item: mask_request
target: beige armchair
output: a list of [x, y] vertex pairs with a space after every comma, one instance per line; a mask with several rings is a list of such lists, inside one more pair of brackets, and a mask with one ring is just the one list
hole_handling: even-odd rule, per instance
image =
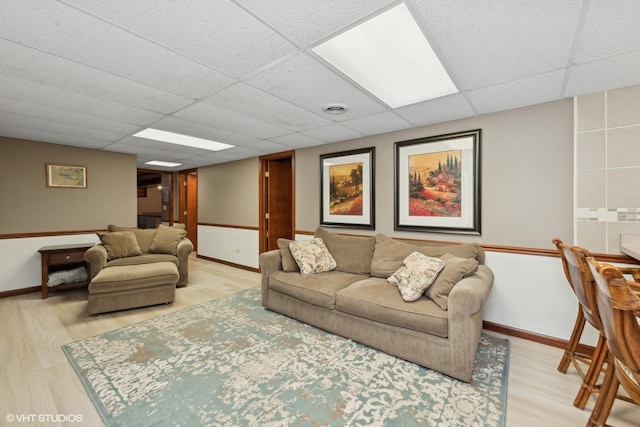
[[176, 287], [185, 286], [188, 281], [188, 258], [193, 249], [191, 241], [187, 239], [184, 227], [169, 227], [161, 226], [156, 229], [143, 229], [120, 227], [109, 225], [109, 232], [98, 233], [101, 243], [92, 247], [85, 252], [85, 260], [89, 263], [91, 278], [87, 308], [89, 315], [159, 304], [173, 303], [175, 297]]
[[161, 262], [172, 262], [177, 266], [180, 277], [176, 286], [181, 287], [186, 286], [188, 282], [188, 259], [194, 248], [192, 243], [186, 236], [183, 225], [179, 224], [171, 227], [160, 226], [156, 229], [142, 229], [109, 225], [109, 233], [99, 233], [102, 242], [89, 249], [85, 254], [85, 260], [89, 263], [91, 280], [104, 268], [115, 266], [137, 265]]

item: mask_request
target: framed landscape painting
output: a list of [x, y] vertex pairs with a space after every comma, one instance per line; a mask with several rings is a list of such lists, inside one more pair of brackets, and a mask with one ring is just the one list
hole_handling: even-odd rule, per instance
[[374, 200], [374, 175], [375, 147], [371, 147], [363, 149], [320, 155], [321, 180], [320, 221], [321, 225], [326, 226], [371, 229], [375, 229]]
[[47, 183], [47, 187], [74, 188], [87, 188], [87, 169], [83, 166], [60, 165], [54, 164], [46, 164]]
[[481, 129], [473, 130], [429, 137], [395, 143], [395, 200], [394, 213], [396, 230], [467, 234], [480, 234], [480, 155]]

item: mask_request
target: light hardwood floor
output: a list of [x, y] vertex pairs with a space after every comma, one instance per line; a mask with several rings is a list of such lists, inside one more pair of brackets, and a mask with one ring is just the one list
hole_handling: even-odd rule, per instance
[[[192, 257], [190, 261], [190, 282], [187, 287], [178, 289], [173, 304], [124, 311], [90, 317], [86, 312], [87, 290], [77, 290], [51, 294], [47, 300], [42, 300], [39, 293], [30, 294], [0, 299], [0, 413], [0, 426], [102, 426], [101, 419], [61, 350], [61, 345], [95, 335], [235, 292], [260, 285], [259, 274]], [[548, 427], [584, 426], [595, 401], [593, 396], [584, 411], [571, 406], [580, 383], [578, 375], [572, 366], [566, 375], [557, 372], [556, 367], [563, 352], [559, 349], [491, 332], [487, 333], [508, 338], [511, 344], [508, 391], [507, 427], [543, 426]], [[616, 401], [608, 424], [619, 427], [640, 426], [640, 406]], [[55, 423], [56, 417], [68, 422]], [[12, 415], [21, 418], [11, 422]]]

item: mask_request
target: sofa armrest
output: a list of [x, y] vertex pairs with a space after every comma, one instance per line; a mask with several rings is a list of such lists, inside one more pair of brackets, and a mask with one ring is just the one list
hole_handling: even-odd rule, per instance
[[477, 271], [473, 274], [464, 278], [454, 286], [449, 295], [448, 307], [449, 315], [451, 321], [452, 317], [461, 315], [468, 318], [483, 309], [493, 286], [494, 276], [492, 271], [486, 265], [479, 265]]
[[453, 288], [449, 295], [448, 308], [448, 336], [451, 348], [451, 363], [468, 372], [470, 376], [483, 327], [483, 309], [493, 285], [494, 276], [492, 271], [485, 265], [480, 265], [475, 273], [459, 281]]
[[281, 255], [279, 249], [275, 249], [270, 251], [264, 252], [259, 255], [259, 263], [261, 275], [261, 283], [262, 305], [267, 308], [267, 300], [269, 276], [276, 271], [282, 271]]
[[194, 248], [193, 243], [187, 238], [185, 238], [178, 243], [176, 251], [179, 263], [187, 261], [190, 254], [193, 252]]
[[90, 276], [89, 280], [92, 280], [98, 273], [102, 269], [106, 266], [107, 262], [107, 251], [105, 247], [101, 244], [97, 244], [90, 248], [85, 252], [84, 257], [85, 261], [89, 264]]
[[193, 251], [194, 247], [192, 242], [187, 238], [185, 238], [178, 243], [176, 252], [178, 261], [179, 279], [178, 283], [175, 285], [178, 287], [182, 287], [188, 285], [188, 264], [189, 256]]

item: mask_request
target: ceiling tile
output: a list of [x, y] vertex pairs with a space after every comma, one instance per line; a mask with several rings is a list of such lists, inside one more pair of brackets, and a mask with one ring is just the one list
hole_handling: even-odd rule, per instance
[[[232, 83], [232, 79], [202, 64], [187, 59], [183, 56], [122, 29], [116, 27], [76, 9], [57, 2], [44, 2], [36, 0], [22, 0], [3, 5], [3, 15], [20, 16], [20, 20], [12, 19], [3, 20], [0, 26], [0, 37], [87, 65], [110, 72], [117, 75], [180, 95], [195, 98], [204, 97]], [[25, 25], [38, 30], [24, 31]]]
[[122, 134], [129, 134], [140, 130], [140, 126], [133, 125], [87, 115], [80, 113], [67, 111], [36, 103], [13, 99], [0, 96], [0, 112], [10, 114], [52, 122], [64, 123], [76, 127], [106, 131], [106, 132]]
[[231, 132], [192, 122], [174, 117], [167, 117], [153, 124], [153, 128], [159, 129], [171, 132], [183, 134], [199, 138], [207, 139], [233, 145], [247, 145], [256, 143], [261, 140], [256, 138]]
[[291, 151], [292, 147], [285, 144], [279, 143], [274, 142], [269, 140], [261, 140], [254, 143], [244, 145], [240, 148], [245, 148], [253, 150], [262, 154], [269, 154], [287, 151]]
[[[64, 123], [51, 121], [33, 117], [12, 114], [0, 112], [0, 123], [11, 123], [12, 126], [44, 132], [48, 132], [78, 137], [84, 137], [99, 141], [104, 141], [103, 145], [116, 141], [123, 137], [124, 133], [117, 133], [109, 131], [92, 129], [72, 125]], [[48, 142], [49, 138], [45, 138], [41, 141]]]
[[473, 116], [476, 114], [468, 102], [462, 95], [458, 94], [436, 99], [394, 110], [394, 113], [416, 126], [421, 126]]
[[473, 106], [475, 111], [480, 114], [484, 114], [527, 106], [556, 100], [560, 98], [562, 91], [565, 74], [565, 69], [556, 71], [487, 87], [476, 90], [470, 90], [465, 94]]
[[168, 117], [152, 125], [155, 128], [178, 133], [187, 134], [192, 136], [230, 144], [236, 146], [240, 146], [254, 150], [261, 153], [270, 153], [278, 151], [285, 151], [291, 149], [289, 147], [262, 139], [255, 138], [218, 129], [209, 127], [172, 117]]
[[225, 0], [184, 2], [168, 0], [111, 0], [107, 2], [97, 2], [93, 0], [70, 0], [69, 2], [158, 43], [211, 66], [232, 76], [239, 78], [271, 63], [281, 57], [293, 53], [296, 49], [286, 39], [231, 1]]
[[94, 149], [102, 149], [110, 143], [100, 140], [94, 140], [85, 136], [76, 136], [67, 134], [57, 133], [50, 130], [43, 130], [31, 128], [27, 128], [19, 127], [19, 124], [15, 125], [7, 125], [0, 116], [0, 135], [7, 137], [50, 143]]
[[414, 1], [438, 49], [437, 53], [443, 54], [443, 60], [459, 89], [465, 91], [513, 80], [566, 67], [583, 4], [583, 0], [552, 0], [522, 1], [504, 0], [473, 2], [466, 0], [431, 0], [427, 1]]
[[142, 162], [152, 160], [157, 160], [179, 162], [186, 157], [192, 157], [194, 154], [183, 153], [176, 151], [168, 151], [157, 147], [132, 144], [130, 141], [120, 142], [112, 144], [104, 148], [104, 150], [138, 155], [138, 162]]
[[0, 57], [7, 60], [0, 61], [0, 73], [19, 78], [95, 97], [160, 113], [169, 113], [189, 105], [193, 100], [173, 94], [102, 71], [54, 56], [46, 53], [4, 40], [0, 39]]
[[244, 84], [237, 84], [207, 99], [206, 101], [248, 115], [255, 119], [261, 120], [277, 127], [294, 131], [323, 126], [331, 123], [331, 121], [303, 109], [281, 99]]
[[264, 153], [245, 147], [235, 147], [230, 149], [221, 151], [214, 154], [210, 154], [202, 156], [205, 159], [216, 159], [220, 157], [226, 159], [226, 161], [230, 161], [253, 157], [258, 157]]
[[640, 76], [640, 51], [635, 51], [629, 53], [615, 56], [571, 67], [568, 72], [568, 81], [565, 91], [565, 96], [576, 96], [629, 86], [636, 85], [640, 82], [636, 76]]
[[183, 170], [189, 169], [193, 169], [210, 166], [216, 164], [223, 163], [235, 160], [239, 160], [233, 157], [225, 158], [218, 157], [212, 158], [205, 158], [201, 156], [196, 157], [192, 157], [185, 159], [181, 160], [182, 165], [176, 168], [165, 168], [164, 170], [178, 171]]
[[5, 97], [17, 100], [34, 101], [34, 94], [37, 94], [37, 102], [43, 105], [71, 112], [81, 113], [129, 124], [142, 125], [156, 121], [164, 116], [161, 114], [81, 94], [34, 82], [0, 74], [0, 93]]
[[322, 111], [323, 106], [330, 103], [338, 103], [347, 105], [349, 109], [345, 114], [329, 116], [330, 120], [341, 121], [357, 118], [386, 111], [385, 107], [371, 96], [351, 84], [317, 60], [306, 54], [301, 54], [247, 79], [246, 83], [259, 88], [265, 91], [318, 114], [327, 114]]
[[412, 125], [397, 115], [391, 112], [384, 112], [353, 120], [346, 121], [341, 124], [365, 135], [372, 135], [385, 133], [398, 130], [406, 129], [412, 127]]
[[319, 0], [315, 1], [283, 0], [278, 1], [278, 7], [274, 7], [274, 2], [270, 0], [237, 0], [243, 5], [293, 41], [299, 46], [307, 46], [337, 32], [371, 14], [388, 4], [395, 3], [395, 0]]
[[574, 58], [574, 63], [578, 64], [629, 52], [640, 49], [640, 3], [636, 0], [619, 0], [614, 3], [593, 1], [587, 2], [588, 8], [582, 29], [577, 42], [576, 52]]
[[325, 144], [326, 142], [309, 136], [298, 133], [294, 133], [282, 136], [273, 138], [270, 139], [277, 143], [286, 145], [287, 146], [297, 148], [312, 147], [310, 146]]
[[292, 132], [252, 118], [234, 111], [230, 110], [211, 104], [200, 102], [187, 107], [180, 111], [174, 114], [175, 117], [229, 131], [257, 138], [269, 138], [286, 134]]
[[334, 124], [302, 132], [301, 133], [310, 137], [318, 139], [327, 142], [334, 142], [358, 138], [363, 136], [362, 134], [340, 124]]

